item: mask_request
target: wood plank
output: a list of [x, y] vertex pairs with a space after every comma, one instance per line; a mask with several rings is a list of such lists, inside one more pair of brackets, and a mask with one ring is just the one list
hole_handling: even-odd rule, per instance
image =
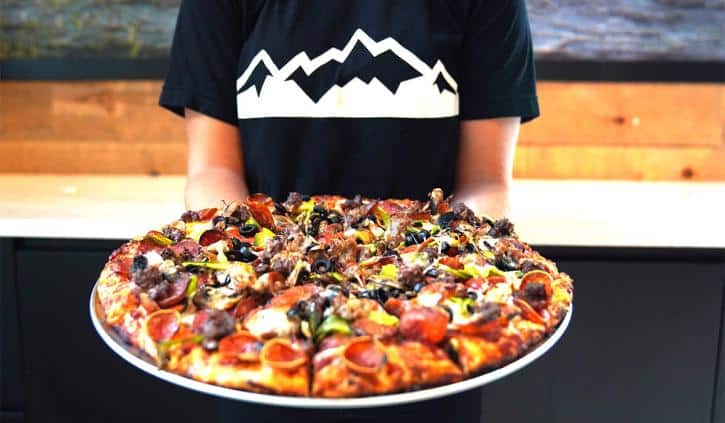
[[524, 146], [517, 147], [514, 170], [515, 176], [521, 178], [572, 179], [617, 179], [654, 181], [659, 180], [684, 180], [717, 181], [725, 180], [725, 146], [713, 149], [701, 147], [690, 148], [672, 147], [616, 147], [596, 146], [590, 147], [568, 146]]
[[[725, 148], [712, 149], [708, 148], [612, 147], [542, 146], [518, 146], [514, 172], [517, 178], [575, 179], [676, 180], [725, 181]], [[91, 141], [72, 143], [60, 141], [27, 142], [19, 141], [5, 141], [0, 144], [0, 172], [11, 173], [57, 173], [61, 174], [82, 173], [105, 174], [181, 174], [185, 173], [186, 149], [183, 142], [104, 143]]]
[[0, 173], [47, 173], [68, 174], [79, 173], [102, 174], [184, 174], [186, 167], [186, 147], [184, 142], [141, 142], [134, 143], [86, 141], [72, 143], [63, 141], [1, 141], [0, 146]]
[[157, 105], [161, 85], [160, 81], [118, 81], [111, 82], [0, 82], [0, 140], [37, 141], [100, 141], [131, 142], [149, 140], [160, 142], [175, 142], [184, 139], [184, 128], [180, 119]]
[[525, 145], [603, 145], [612, 146], [635, 145], [649, 145], [716, 146], [723, 143], [723, 128], [725, 120], [725, 84], [654, 84], [632, 83], [586, 83], [544, 82], [537, 85], [542, 114], [540, 118], [523, 127], [521, 133], [521, 143]]
[[[717, 146], [724, 142], [723, 130], [725, 119], [725, 84], [568, 83], [543, 82], [538, 85], [542, 117], [522, 128], [521, 145], [620, 145]], [[160, 81], [113, 81], [107, 82], [0, 82], [0, 140], [55, 141], [135, 141], [150, 140], [164, 142], [184, 139], [183, 127], [177, 117], [156, 105], [161, 86]]]

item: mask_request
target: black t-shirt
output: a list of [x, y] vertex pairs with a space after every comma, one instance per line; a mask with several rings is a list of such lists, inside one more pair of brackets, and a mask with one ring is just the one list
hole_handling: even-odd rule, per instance
[[159, 103], [181, 115], [186, 107], [241, 127], [247, 185], [251, 192], [265, 192], [280, 200], [290, 192], [424, 198], [433, 186], [452, 192], [458, 159], [459, 121], [519, 115], [524, 122], [538, 116], [531, 38], [524, 0], [495, 1], [491, 0], [183, 0], [172, 45], [170, 65]]

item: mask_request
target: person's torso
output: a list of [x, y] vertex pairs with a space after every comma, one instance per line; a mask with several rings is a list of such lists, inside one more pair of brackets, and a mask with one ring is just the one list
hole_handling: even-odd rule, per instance
[[458, 151], [458, 83], [464, 24], [463, 2], [444, 0], [275, 0], [262, 1], [245, 26], [248, 35], [240, 56], [236, 86], [238, 115], [243, 139], [247, 182], [251, 192], [266, 192], [277, 198], [284, 198], [290, 190], [309, 194], [332, 193], [351, 196], [357, 193], [374, 197], [422, 197], [434, 187], [439, 186], [450, 193], [454, 182]]

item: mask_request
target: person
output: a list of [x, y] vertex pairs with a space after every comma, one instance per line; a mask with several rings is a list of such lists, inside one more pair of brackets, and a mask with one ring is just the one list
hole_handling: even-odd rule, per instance
[[[539, 116], [530, 30], [524, 0], [351, 0], [341, 1], [319, 0], [182, 0], [174, 35], [168, 69], [159, 104], [184, 117], [188, 142], [188, 159], [185, 201], [188, 208], [201, 209], [262, 191], [280, 202], [291, 192], [424, 200], [431, 189], [438, 186], [479, 213], [499, 218], [508, 212], [514, 150], [521, 124]], [[421, 403], [412, 408], [354, 413], [372, 419], [418, 411], [418, 421], [435, 415], [458, 416], [457, 421], [477, 420], [480, 413], [480, 392], [473, 391], [444, 400]], [[226, 405], [224, 414], [234, 421], [253, 415], [278, 421], [286, 419], [283, 408]], [[335, 414], [307, 411], [310, 422], [341, 417]]]

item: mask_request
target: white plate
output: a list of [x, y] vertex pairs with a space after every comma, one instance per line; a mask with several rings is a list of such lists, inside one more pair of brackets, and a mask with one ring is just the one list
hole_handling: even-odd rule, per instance
[[218, 386], [201, 382], [159, 369], [138, 350], [122, 341], [112, 328], [99, 318], [97, 312], [96, 289], [94, 285], [90, 300], [90, 313], [92, 322], [97, 332], [110, 349], [132, 365], [158, 378], [192, 390], [228, 399], [276, 406], [302, 408], [331, 409], [364, 408], [389, 406], [428, 400], [455, 394], [485, 385], [509, 375], [521, 369], [540, 357], [556, 344], [565, 332], [570, 322], [573, 310], [572, 306], [558, 327], [545, 341], [522, 357], [504, 366], [476, 377], [446, 385], [411, 392], [345, 399], [336, 399], [282, 396], [255, 393]]

